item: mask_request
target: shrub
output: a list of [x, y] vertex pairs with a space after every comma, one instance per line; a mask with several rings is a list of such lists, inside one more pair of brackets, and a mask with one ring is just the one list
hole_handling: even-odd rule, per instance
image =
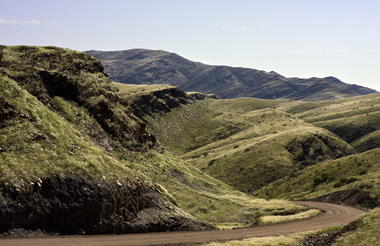
[[321, 176], [315, 178], [313, 184], [314, 187], [326, 182], [330, 181], [331, 179], [326, 173], [322, 173]]

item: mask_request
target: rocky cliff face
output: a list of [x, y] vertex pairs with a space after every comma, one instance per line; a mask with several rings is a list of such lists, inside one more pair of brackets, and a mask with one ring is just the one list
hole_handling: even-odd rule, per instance
[[250, 97], [269, 99], [285, 98], [298, 100], [313, 101], [336, 99], [367, 94], [377, 92], [374, 90], [356, 85], [347, 84], [334, 77], [301, 79], [299, 78], [287, 78], [275, 72], [267, 72], [259, 70], [239, 67], [219, 66], [213, 66], [191, 61], [173, 53], [158, 50], [132, 49], [133, 50], [115, 51], [88, 51], [87, 53], [100, 60], [105, 67], [105, 70], [113, 80], [125, 83], [140, 84], [169, 84], [187, 91], [198, 91], [204, 93], [211, 93], [223, 98]]

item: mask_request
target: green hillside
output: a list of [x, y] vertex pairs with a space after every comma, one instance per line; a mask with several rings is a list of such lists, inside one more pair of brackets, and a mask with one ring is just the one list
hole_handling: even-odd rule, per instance
[[284, 104], [282, 106], [286, 111], [306, 121], [315, 125], [326, 129], [336, 134], [346, 141], [350, 143], [360, 151], [368, 150], [376, 147], [380, 147], [376, 131], [380, 129], [380, 94], [372, 94], [365, 96], [355, 97], [348, 99], [318, 103], [292, 103], [288, 105]]
[[290, 176], [286, 177], [260, 189], [254, 193], [256, 196], [270, 198], [284, 198], [294, 200], [316, 199], [337, 202], [342, 202], [351, 205], [358, 205], [364, 207], [374, 207], [380, 205], [380, 165], [379, 161], [380, 155], [380, 149], [375, 149], [363, 153], [351, 155], [340, 159], [318, 163]]
[[[133, 107], [140, 98], [137, 94], [132, 101], [104, 75], [101, 64], [83, 53], [52, 47], [0, 46], [0, 197], [0, 233], [14, 228], [34, 229], [39, 228], [62, 233], [119, 233], [176, 230], [200, 230], [213, 228], [209, 223], [243, 225], [256, 223], [258, 218], [263, 215], [290, 214], [301, 212], [307, 209], [285, 201], [254, 199], [207, 175], [171, 154], [158, 145], [154, 136], [145, 131], [146, 122], [139, 116], [150, 112], [141, 112], [139, 107]], [[167, 105], [164, 111], [176, 106], [171, 104], [171, 99], [175, 99], [177, 103], [191, 102], [186, 96], [173, 98], [177, 90], [157, 88], [158, 94], [148, 92], [149, 98], [159, 102], [150, 105], [152, 110], [160, 110], [160, 105]], [[162, 91], [165, 96], [160, 98]]]
[[149, 126], [153, 134], [157, 136], [158, 141], [170, 150], [180, 155], [182, 159], [187, 160], [201, 170], [243, 191], [253, 191], [278, 179], [286, 176], [317, 162], [330, 159], [335, 159], [352, 153], [352, 147], [326, 130], [311, 125], [285, 112], [274, 108], [286, 101], [272, 101], [244, 98], [240, 99], [199, 101], [173, 110], [166, 114], [148, 118]]

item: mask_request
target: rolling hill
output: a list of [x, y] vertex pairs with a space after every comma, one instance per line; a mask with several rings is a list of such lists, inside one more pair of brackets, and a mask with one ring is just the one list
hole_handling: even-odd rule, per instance
[[300, 102], [284, 103], [280, 108], [307, 122], [326, 129], [334, 133], [349, 143], [359, 151], [366, 151], [380, 146], [379, 138], [380, 122], [380, 94], [370, 94], [372, 95], [360, 96], [347, 99], [321, 102], [305, 103]]
[[180, 56], [174, 53], [158, 50], [132, 49], [133, 50], [115, 51], [87, 51], [86, 53], [100, 60], [104, 66], [106, 72], [112, 80], [125, 83], [140, 84], [169, 84], [187, 91], [196, 91], [204, 93], [211, 93], [223, 98], [250, 97], [270, 99], [284, 98], [296, 100], [313, 101], [336, 99], [374, 93], [377, 91], [371, 89], [356, 85], [347, 84], [334, 77], [301, 79], [299, 78], [287, 78], [275, 72], [267, 72], [249, 68], [222, 66], [213, 66], [191, 61]]
[[148, 127], [157, 138], [159, 143], [208, 174], [229, 184], [243, 191], [251, 192], [276, 180], [296, 172], [308, 166], [324, 160], [335, 159], [353, 153], [353, 148], [343, 140], [326, 130], [314, 126], [299, 119], [288, 113], [274, 108], [277, 103], [281, 105], [282, 101], [243, 98], [239, 99], [211, 100], [197, 101], [166, 113], [151, 117], [147, 117]]
[[380, 149], [374, 149], [369, 151], [352, 155], [332, 161], [325, 161], [309, 167], [292, 175], [277, 181], [255, 192], [256, 196], [276, 198], [286, 197], [287, 199], [300, 200], [308, 199], [341, 203], [354, 206], [359, 206], [369, 208], [373, 208], [380, 205], [380, 184], [379, 180], [380, 170], [380, 166], [378, 162], [380, 155]]

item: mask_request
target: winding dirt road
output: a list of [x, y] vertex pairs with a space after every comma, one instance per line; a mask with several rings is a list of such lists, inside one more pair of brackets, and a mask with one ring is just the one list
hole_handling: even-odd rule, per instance
[[213, 241], [222, 241], [243, 239], [255, 237], [274, 236], [325, 228], [344, 225], [357, 220], [364, 212], [361, 210], [350, 207], [327, 203], [311, 202], [297, 202], [298, 204], [320, 209], [325, 212], [311, 218], [294, 222], [246, 228], [227, 231], [213, 231], [191, 232], [169, 232], [119, 235], [83, 236], [71, 236], [40, 238], [18, 239], [0, 239], [0, 246], [104, 246], [155, 245], [181, 244], [186, 243], [201, 243]]

